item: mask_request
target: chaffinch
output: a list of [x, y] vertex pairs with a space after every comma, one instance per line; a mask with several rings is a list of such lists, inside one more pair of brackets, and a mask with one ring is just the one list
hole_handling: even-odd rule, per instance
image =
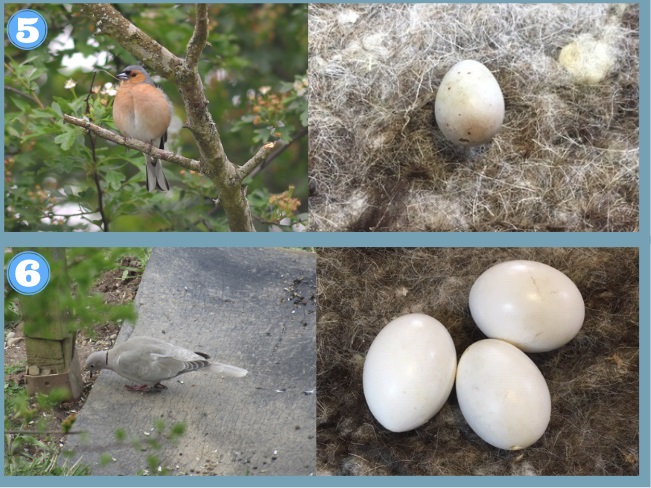
[[[172, 115], [172, 105], [163, 91], [156, 87], [151, 78], [143, 67], [138, 65], [132, 65], [127, 67], [116, 76], [121, 82], [113, 104], [113, 116], [115, 124], [121, 134], [156, 146], [163, 150], [167, 137], [167, 130], [170, 124]], [[152, 191], [156, 189], [164, 191], [169, 191], [169, 185], [162, 168], [162, 163], [156, 158], [145, 154], [146, 162], [147, 190]]]

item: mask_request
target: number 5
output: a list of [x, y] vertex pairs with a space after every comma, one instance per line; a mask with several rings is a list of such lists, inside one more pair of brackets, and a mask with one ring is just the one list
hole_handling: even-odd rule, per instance
[[[31, 25], [38, 23], [39, 18], [21, 18], [17, 18], [18, 26], [18, 32], [16, 35], [16, 39], [19, 41], [27, 44], [35, 42], [39, 39], [40, 35], [39, 30]], [[29, 35], [24, 34], [28, 33]]]

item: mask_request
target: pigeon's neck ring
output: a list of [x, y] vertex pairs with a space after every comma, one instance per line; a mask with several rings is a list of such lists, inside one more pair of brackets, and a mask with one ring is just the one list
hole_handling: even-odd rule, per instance
[[108, 349], [106, 352], [106, 365], [108, 365], [109, 353]]

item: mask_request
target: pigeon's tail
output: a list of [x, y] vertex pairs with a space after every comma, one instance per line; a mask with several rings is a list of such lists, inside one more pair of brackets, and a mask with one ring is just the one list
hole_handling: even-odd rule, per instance
[[244, 369], [237, 367], [229, 365], [213, 362], [207, 369], [212, 372], [217, 373], [224, 374], [228, 376], [237, 377], [242, 377], [247, 375], [248, 371]]

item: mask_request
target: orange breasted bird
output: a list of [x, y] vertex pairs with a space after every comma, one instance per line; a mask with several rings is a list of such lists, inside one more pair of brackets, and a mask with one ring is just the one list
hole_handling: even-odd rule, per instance
[[[153, 82], [146, 70], [140, 65], [132, 65], [127, 67], [116, 77], [122, 81], [113, 103], [113, 116], [115, 124], [122, 135], [142, 141], [163, 149], [172, 116], [172, 106], [168, 98]], [[149, 155], [145, 155], [147, 184], [148, 191], [160, 190], [169, 191], [169, 185], [162, 168], [162, 162]]]

